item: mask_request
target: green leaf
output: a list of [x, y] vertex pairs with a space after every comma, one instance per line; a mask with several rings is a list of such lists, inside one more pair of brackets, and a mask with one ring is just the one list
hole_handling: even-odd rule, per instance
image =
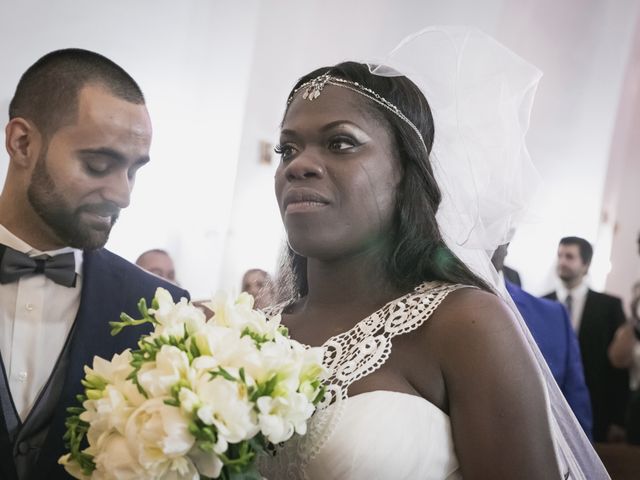
[[239, 380], [234, 377], [222, 367], [218, 367], [218, 369], [210, 372], [211, 378], [215, 378], [217, 376], [221, 376], [225, 379], [229, 381], [237, 381]]

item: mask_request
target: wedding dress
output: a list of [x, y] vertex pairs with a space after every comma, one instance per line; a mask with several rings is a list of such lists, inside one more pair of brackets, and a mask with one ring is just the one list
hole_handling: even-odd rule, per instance
[[[359, 322], [349, 330], [326, 340], [324, 363], [329, 372], [327, 395], [310, 421], [307, 434], [295, 437], [276, 450], [274, 455], [259, 460], [259, 471], [268, 480], [349, 480], [457, 479], [461, 478], [452, 438], [449, 417], [437, 407], [421, 397], [399, 392], [377, 390], [347, 397], [348, 386], [380, 368], [390, 356], [393, 337], [415, 330], [427, 321], [433, 312], [449, 293], [463, 286], [437, 282], [423, 283], [412, 292], [393, 301]], [[282, 312], [282, 307], [276, 307], [268, 313], [272, 315]]]

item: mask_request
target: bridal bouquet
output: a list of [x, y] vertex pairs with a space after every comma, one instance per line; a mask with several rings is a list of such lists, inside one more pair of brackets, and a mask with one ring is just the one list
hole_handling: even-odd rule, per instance
[[109, 361], [95, 356], [92, 368], [85, 366], [84, 393], [77, 398], [83, 406], [69, 408], [65, 438], [69, 452], [58, 460], [73, 477], [80, 479], [161, 479], [170, 480], [208, 478], [235, 479], [260, 479], [254, 465], [255, 456], [270, 445], [286, 441], [295, 433], [306, 434], [306, 423], [324, 394], [321, 348], [306, 348], [289, 337], [278, 316], [268, 320], [262, 312], [253, 310], [253, 298], [244, 292], [236, 300], [220, 294], [205, 306], [215, 313], [208, 321], [202, 311], [184, 299], [175, 304], [168, 291], [158, 288], [150, 309], [143, 298], [139, 304], [141, 320], [122, 314], [121, 321], [111, 323], [113, 335], [128, 326], [152, 323], [154, 330], [139, 340], [137, 350], [126, 350]]

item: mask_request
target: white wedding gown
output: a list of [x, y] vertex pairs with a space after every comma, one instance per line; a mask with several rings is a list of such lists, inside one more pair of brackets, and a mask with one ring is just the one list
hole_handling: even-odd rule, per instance
[[[389, 356], [393, 337], [416, 329], [425, 322], [444, 298], [460, 286], [433, 282], [421, 285], [413, 292], [391, 302], [357, 324], [350, 330], [329, 339], [324, 345], [326, 350], [324, 362], [329, 371], [327, 396], [310, 421], [307, 434], [293, 438], [277, 449], [274, 456], [260, 459], [258, 464], [261, 474], [269, 480], [374, 480], [461, 479], [453, 444], [449, 417], [434, 405], [420, 397], [403, 393], [379, 390], [347, 397], [347, 390], [350, 384], [378, 369]], [[269, 313], [280, 313], [280, 307]]]

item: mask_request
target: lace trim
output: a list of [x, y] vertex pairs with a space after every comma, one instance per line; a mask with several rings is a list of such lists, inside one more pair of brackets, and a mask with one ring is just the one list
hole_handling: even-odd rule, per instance
[[[349, 385], [379, 369], [390, 356], [393, 338], [415, 330], [424, 324], [449, 293], [465, 286], [457, 284], [448, 284], [440, 282], [430, 282], [419, 285], [412, 292], [389, 303], [359, 322], [349, 330], [328, 339], [323, 345], [325, 353], [323, 362], [329, 373], [325, 398], [318, 407], [309, 423], [306, 435], [292, 438], [283, 448], [279, 448], [274, 458], [268, 460], [275, 463], [279, 472], [286, 472], [287, 478], [306, 479], [307, 466], [318, 454], [332, 435], [343, 413]], [[287, 304], [280, 304], [267, 310], [267, 315], [273, 316], [282, 312]]]

